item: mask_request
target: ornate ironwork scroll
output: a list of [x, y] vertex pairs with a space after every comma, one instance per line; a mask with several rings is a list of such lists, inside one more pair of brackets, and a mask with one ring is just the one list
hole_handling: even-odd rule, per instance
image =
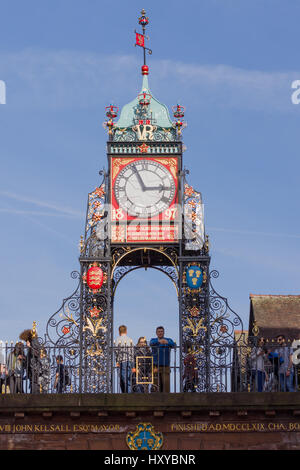
[[107, 201], [106, 184], [106, 175], [104, 171], [99, 173], [104, 175], [103, 180], [99, 187], [98, 187], [88, 195], [87, 213], [86, 217], [85, 234], [84, 238], [81, 239], [80, 247], [81, 255], [91, 258], [95, 258], [104, 256], [109, 234], [108, 231], [108, 217], [106, 206]]
[[80, 329], [80, 273], [76, 271], [72, 271], [71, 278], [79, 280], [75, 290], [68, 298], [64, 299], [60, 308], [48, 320], [46, 328], [46, 344], [58, 346], [64, 346], [66, 345], [71, 346], [79, 344]]
[[235, 343], [240, 340], [243, 334], [243, 324], [241, 319], [238, 314], [231, 309], [226, 298], [217, 293], [212, 284], [211, 279], [215, 279], [219, 277], [218, 271], [214, 270], [210, 272], [209, 289], [210, 287], [209, 297], [210, 321], [210, 334], [209, 338], [210, 346], [210, 378], [209, 391], [225, 391], [227, 385], [230, 380], [230, 372], [232, 369], [234, 358], [233, 352]]
[[185, 245], [185, 249], [188, 250], [197, 251], [202, 249], [205, 243], [204, 217], [204, 213], [201, 193], [194, 190], [194, 188], [190, 186], [185, 182], [184, 187], [184, 201], [183, 199], [184, 207], [183, 209], [184, 213], [184, 225]]

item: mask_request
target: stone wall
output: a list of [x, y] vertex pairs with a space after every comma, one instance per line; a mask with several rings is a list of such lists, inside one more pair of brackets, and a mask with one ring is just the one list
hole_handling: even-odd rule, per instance
[[234, 393], [196, 394], [156, 394], [148, 395], [136, 394], [124, 395], [0, 395], [0, 449], [69, 450], [73, 449], [88, 450], [128, 450], [126, 439], [128, 433], [136, 430], [138, 423], [151, 423], [155, 432], [162, 432], [163, 440], [161, 450], [195, 450], [250, 449], [285, 450], [300, 449], [300, 393]]

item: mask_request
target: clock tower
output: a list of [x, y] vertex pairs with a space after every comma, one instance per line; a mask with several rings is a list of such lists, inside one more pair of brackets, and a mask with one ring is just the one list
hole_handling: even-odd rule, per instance
[[[100, 172], [103, 179], [99, 186], [89, 194], [85, 230], [80, 245], [80, 272], [72, 274], [78, 278], [78, 286], [75, 292], [63, 302], [61, 309], [52, 316], [48, 323], [48, 337], [51, 343], [69, 345], [78, 366], [78, 391], [83, 392], [111, 393], [114, 389], [113, 376], [113, 322], [114, 298], [117, 285], [130, 271], [142, 268], [152, 268], [163, 272], [175, 286], [178, 298], [178, 308], [180, 348], [180, 377], [183, 377], [184, 361], [188, 354], [192, 354], [197, 369], [198, 381], [194, 388], [196, 392], [215, 390], [222, 386], [222, 345], [230, 343], [235, 330], [241, 323], [238, 315], [231, 321], [227, 300], [216, 293], [211, 283], [212, 277], [217, 277], [218, 273], [210, 270], [209, 241], [205, 233], [202, 197], [186, 180], [188, 172], [183, 165], [183, 151], [182, 132], [186, 124], [184, 120], [185, 108], [179, 104], [174, 105], [172, 120], [168, 108], [154, 97], [148, 83], [149, 71], [145, 56], [153, 52], [144, 44], [147, 38], [145, 31], [149, 21], [144, 10], [138, 21], [143, 33], [136, 32], [136, 46], [142, 47], [144, 60], [141, 69], [142, 84], [137, 96], [122, 108], [120, 114], [117, 105], [106, 106], [106, 119], [103, 124], [108, 133], [107, 150], [107, 169]], [[184, 391], [181, 378], [179, 391]], [[56, 340], [51, 336], [55, 328]], [[80, 350], [72, 348], [76, 343]]]
[[[121, 243], [139, 245], [145, 243], [159, 244], [164, 243], [178, 243], [180, 236], [180, 207], [181, 193], [180, 176], [182, 168], [182, 144], [177, 135], [166, 107], [154, 98], [149, 88], [148, 81], [149, 68], [145, 64], [142, 68], [143, 83], [141, 91], [136, 98], [122, 109], [120, 119], [115, 123], [110, 131], [111, 138], [108, 143], [108, 162], [110, 178], [110, 186], [109, 201], [111, 206], [110, 213], [111, 243], [116, 244]], [[107, 126], [111, 126], [112, 122], [107, 122]]]

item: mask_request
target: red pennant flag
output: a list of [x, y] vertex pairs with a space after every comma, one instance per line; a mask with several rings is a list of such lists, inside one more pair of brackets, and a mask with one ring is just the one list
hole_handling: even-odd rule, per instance
[[136, 45], [143, 47], [144, 47], [144, 35], [137, 33], [136, 34]]

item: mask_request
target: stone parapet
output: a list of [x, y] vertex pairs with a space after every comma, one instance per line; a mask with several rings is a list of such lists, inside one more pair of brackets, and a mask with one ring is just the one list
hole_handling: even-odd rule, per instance
[[198, 394], [186, 393], [184, 394], [157, 394], [145, 395], [141, 394], [85, 395], [68, 394], [46, 395], [0, 395], [0, 449], [51, 449], [128, 450], [126, 439], [128, 433], [135, 431], [140, 423], [151, 423], [155, 432], [161, 433], [163, 437], [162, 450], [257, 449], [300, 449], [300, 393], [228, 393]]

